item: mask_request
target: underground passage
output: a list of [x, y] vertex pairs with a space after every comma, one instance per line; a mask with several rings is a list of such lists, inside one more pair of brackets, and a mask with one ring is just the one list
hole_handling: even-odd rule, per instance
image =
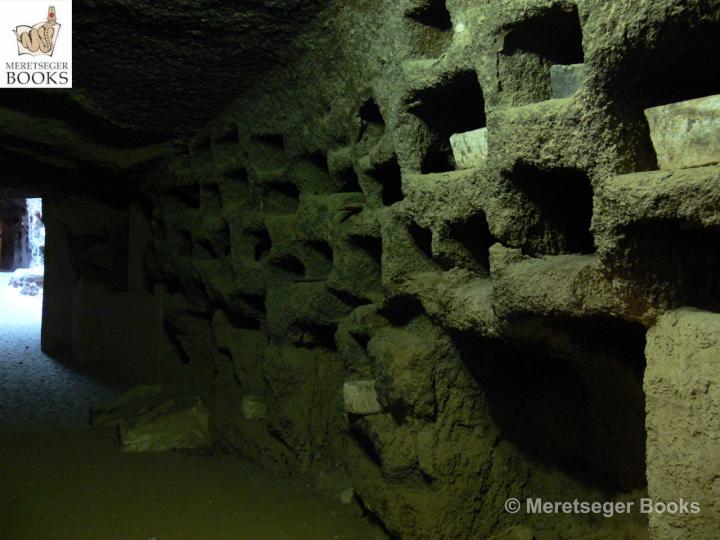
[[47, 540], [715, 540], [720, 528], [720, 82], [715, 69], [720, 49], [720, 4], [704, 0], [518, 0], [276, 1], [58, 0], [53, 3], [6, 0], [38, 12], [36, 26], [12, 26], [2, 84], [16, 65], [69, 63], [73, 87], [0, 89], [0, 540]]

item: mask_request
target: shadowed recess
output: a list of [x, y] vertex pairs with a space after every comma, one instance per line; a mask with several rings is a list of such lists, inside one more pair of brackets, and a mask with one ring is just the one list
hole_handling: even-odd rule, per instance
[[534, 207], [541, 223], [530, 234], [532, 244], [526, 247], [532, 253], [551, 254], [568, 253], [591, 253], [595, 251], [593, 235], [590, 230], [593, 210], [593, 189], [589, 178], [583, 171], [562, 168], [551, 170], [540, 170], [530, 166], [520, 165], [514, 169], [510, 175], [513, 185], [520, 189]]
[[441, 84], [413, 92], [408, 101], [408, 110], [422, 121], [430, 132], [433, 140], [424, 158], [421, 172], [428, 173], [454, 170], [454, 160], [449, 140], [451, 135], [486, 127], [484, 96], [475, 71], [462, 71], [444, 80]]

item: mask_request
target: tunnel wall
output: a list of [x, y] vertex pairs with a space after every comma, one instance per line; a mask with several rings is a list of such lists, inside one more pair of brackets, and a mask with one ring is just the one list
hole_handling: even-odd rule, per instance
[[24, 199], [16, 199], [8, 198], [0, 201], [0, 269], [6, 272], [29, 267], [31, 262], [31, 255], [28, 237], [28, 219], [26, 203]]
[[[715, 312], [720, 298], [712, 275], [715, 232], [706, 187], [719, 179], [716, 165], [667, 173], [658, 169], [643, 110], [650, 107], [719, 92], [700, 59], [716, 50], [718, 15], [702, 2], [554, 1], [483, 3], [403, 0], [394, 3], [347, 3], [302, 39], [308, 55], [272, 72], [197, 136], [187, 153], [146, 175], [141, 185], [152, 244], [145, 256], [147, 290], [161, 307], [160, 345], [152, 346], [147, 365], [183, 389], [201, 392], [209, 403], [216, 444], [282, 473], [309, 476], [321, 487], [342, 491], [351, 485], [358, 504], [393, 536], [408, 538], [484, 538], [515, 525], [529, 525], [537, 536], [643, 538], [649, 534], [647, 516], [635, 513], [608, 519], [591, 515], [512, 515], [503, 510], [505, 498], [541, 497], [547, 500], [634, 500], [647, 495], [644, 372], [645, 333], [662, 313], [685, 305]], [[452, 153], [450, 137], [463, 132], [471, 139], [484, 127], [488, 153], [465, 166]], [[582, 76], [577, 88], [557, 89], [553, 65]], [[131, 247], [133, 262], [144, 258]], [[702, 253], [700, 265], [687, 262]]]
[[145, 278], [144, 253], [149, 241], [145, 212], [129, 195], [127, 186], [106, 188], [102, 191], [85, 190], [82, 194], [61, 194], [51, 190], [44, 199], [46, 230], [46, 261], [42, 345], [45, 352], [73, 366], [104, 370], [120, 382], [131, 383], [168, 381], [172, 370], [162, 363], [173, 356], [162, 347], [167, 344], [163, 327], [161, 299], [153, 294]]

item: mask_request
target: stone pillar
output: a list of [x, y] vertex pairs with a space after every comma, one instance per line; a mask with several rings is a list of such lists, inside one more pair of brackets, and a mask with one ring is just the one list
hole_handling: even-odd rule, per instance
[[656, 503], [688, 501], [700, 503], [699, 513], [693, 513], [692, 507], [681, 513], [650, 513], [651, 538], [659, 540], [704, 540], [717, 537], [717, 525], [720, 521], [720, 314], [683, 308], [665, 314], [647, 334], [645, 387], [647, 419], [647, 468], [649, 497]]
[[45, 199], [44, 215], [46, 226], [45, 268], [43, 307], [42, 340], [42, 350], [52, 356], [56, 357], [71, 350], [72, 342], [72, 331], [71, 316], [73, 300], [78, 277], [71, 264], [70, 241], [63, 218], [62, 205], [56, 201]]
[[145, 253], [150, 242], [152, 231], [150, 220], [138, 202], [131, 202], [129, 206], [129, 216], [128, 220], [129, 224], [128, 253], [128, 292], [143, 293], [148, 292], [148, 281], [145, 271]]
[[4, 271], [10, 271], [29, 266], [29, 253], [27, 249], [27, 213], [24, 199], [9, 199], [0, 201], [0, 222], [2, 222], [2, 250], [0, 254], [0, 268]]

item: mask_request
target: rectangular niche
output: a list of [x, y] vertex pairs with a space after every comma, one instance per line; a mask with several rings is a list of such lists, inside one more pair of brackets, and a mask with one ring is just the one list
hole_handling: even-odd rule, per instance
[[591, 227], [593, 212], [593, 189], [591, 181], [584, 171], [570, 168], [561, 168], [545, 170], [521, 164], [506, 176], [521, 197], [517, 204], [517, 211], [523, 222], [527, 222], [523, 249], [533, 256], [576, 253], [581, 254], [590, 254], [595, 252], [595, 245]]
[[414, 50], [419, 56], [433, 58], [439, 57], [451, 46], [453, 38], [453, 24], [445, 0], [421, 0], [419, 4], [411, 8], [405, 13], [412, 26], [409, 36]]
[[513, 23], [506, 28], [502, 40], [502, 48], [498, 58], [498, 73], [502, 103], [506, 106], [517, 106], [546, 100], [552, 98], [551, 65], [572, 65], [584, 63], [583, 36], [577, 5], [562, 4], [549, 7], [529, 18]]
[[484, 95], [476, 73], [472, 71], [463, 71], [447, 77], [442, 83], [414, 91], [409, 98], [409, 111], [421, 121], [428, 132], [430, 142], [424, 153], [421, 168], [422, 174], [455, 170], [456, 166], [450, 141], [451, 135], [472, 131], [485, 127], [486, 121]]
[[[575, 479], [592, 490], [601, 490], [611, 496], [645, 489], [647, 482], [645, 456], [646, 446], [644, 376], [646, 332], [642, 325], [598, 316], [586, 318], [565, 317], [517, 320], [505, 341], [486, 340], [479, 337], [466, 335], [455, 337], [462, 351], [464, 361], [486, 395], [491, 415], [505, 439], [512, 441], [522, 455], [542, 468], [548, 466], [562, 475]], [[562, 493], [536, 493], [546, 499]]]

